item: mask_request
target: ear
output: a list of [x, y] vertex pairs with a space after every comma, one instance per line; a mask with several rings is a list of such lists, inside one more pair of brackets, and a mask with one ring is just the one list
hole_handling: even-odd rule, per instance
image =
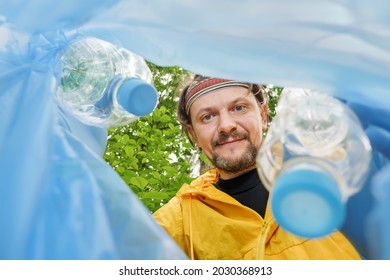
[[261, 108], [262, 125], [262, 127], [263, 131], [266, 131], [268, 127], [268, 104], [266, 103], [259, 105], [261, 106], [260, 110]]
[[187, 130], [188, 128], [188, 133], [189, 133], [194, 143], [197, 144], [197, 139], [196, 134], [192, 125], [190, 125], [192, 124], [188, 125]]

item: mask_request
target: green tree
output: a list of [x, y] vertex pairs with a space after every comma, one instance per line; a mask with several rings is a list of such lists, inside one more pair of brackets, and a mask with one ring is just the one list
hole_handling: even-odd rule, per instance
[[270, 124], [272, 120], [276, 113], [276, 106], [283, 88], [281, 87], [270, 85], [266, 85], [265, 87], [265, 91], [268, 98], [268, 103], [269, 111], [268, 115], [269, 117], [269, 121], [268, 125]]

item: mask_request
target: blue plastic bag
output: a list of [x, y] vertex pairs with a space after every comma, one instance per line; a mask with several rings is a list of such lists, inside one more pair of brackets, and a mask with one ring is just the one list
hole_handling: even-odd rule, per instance
[[56, 89], [55, 62], [61, 50], [72, 39], [59, 30], [31, 34], [12, 28], [8, 25], [0, 31], [7, 35], [0, 48], [0, 102], [1, 106], [0, 145], [0, 259], [187, 259], [185, 255], [176, 244], [154, 220], [148, 210], [130, 190], [124, 182], [102, 158], [106, 143], [107, 133], [104, 129], [85, 125], [58, 107], [54, 100], [54, 93]]
[[388, 216], [390, 212], [389, 204], [390, 200], [390, 166], [389, 162], [390, 156], [390, 124], [388, 121], [390, 117], [390, 110], [379, 109], [371, 106], [351, 102], [347, 103], [360, 119], [374, 150], [372, 163], [370, 173], [363, 189], [349, 200], [347, 206], [347, 210], [348, 218], [341, 230], [352, 242], [365, 259], [390, 259], [390, 220]]

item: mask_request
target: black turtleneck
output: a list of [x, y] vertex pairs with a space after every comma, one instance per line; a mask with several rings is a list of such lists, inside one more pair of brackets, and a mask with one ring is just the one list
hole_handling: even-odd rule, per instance
[[242, 204], [254, 210], [263, 217], [264, 217], [266, 206], [268, 199], [269, 194], [263, 185], [259, 177], [256, 168], [250, 171], [232, 179], [224, 180], [220, 178], [215, 185], [218, 189], [233, 197]]

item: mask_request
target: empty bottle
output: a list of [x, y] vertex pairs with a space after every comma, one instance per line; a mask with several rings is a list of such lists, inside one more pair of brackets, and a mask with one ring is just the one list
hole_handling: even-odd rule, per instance
[[61, 107], [71, 111], [78, 119], [87, 124], [103, 127], [113, 127], [127, 124], [142, 116], [149, 114], [153, 111], [157, 103], [157, 91], [152, 85], [152, 74], [143, 58], [125, 49], [99, 39], [91, 37], [87, 37], [73, 41], [64, 49], [57, 64], [59, 85], [56, 92], [56, 98]]
[[291, 233], [301, 237], [314, 238], [328, 235], [341, 226], [345, 218], [345, 204], [349, 197], [361, 190], [369, 170], [371, 157], [371, 147], [368, 139], [358, 119], [352, 111], [340, 101], [330, 96], [301, 89], [292, 89], [283, 90], [277, 106], [277, 113], [271, 124], [257, 157], [257, 170], [264, 185], [270, 191], [271, 209], [276, 220], [280, 226]]

